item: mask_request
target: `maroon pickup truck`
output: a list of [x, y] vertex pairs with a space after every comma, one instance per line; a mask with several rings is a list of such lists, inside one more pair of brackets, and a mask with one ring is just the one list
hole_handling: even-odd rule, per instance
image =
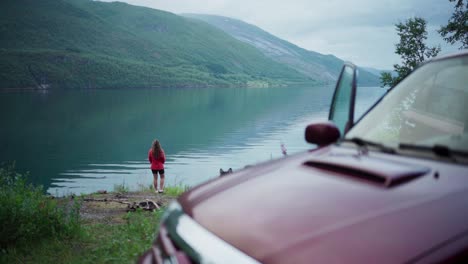
[[346, 62], [338, 80], [330, 112], [330, 121], [309, 125], [305, 130], [305, 139], [317, 147], [311, 150], [250, 167], [205, 183], [192, 189], [168, 206], [160, 226], [157, 238], [152, 248], [139, 259], [139, 263], [263, 263], [267, 264], [294, 263], [468, 263], [468, 50], [453, 55], [436, 58], [422, 65], [392, 89], [359, 120], [354, 120], [354, 100], [356, 93], [357, 68]]

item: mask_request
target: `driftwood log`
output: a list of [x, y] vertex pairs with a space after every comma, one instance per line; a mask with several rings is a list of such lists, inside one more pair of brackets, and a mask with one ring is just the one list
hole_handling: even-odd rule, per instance
[[161, 205], [156, 202], [152, 201], [153, 200], [146, 199], [146, 201], [137, 202], [129, 203], [127, 205], [127, 211], [135, 211], [139, 208], [144, 209], [142, 210], [150, 211], [159, 210]]
[[162, 203], [153, 201], [148, 199], [145, 199], [145, 201], [135, 202], [128, 202], [128, 199], [121, 199], [105, 198], [101, 199], [91, 198], [84, 198], [83, 200], [87, 202], [114, 202], [124, 204], [128, 205], [127, 206], [127, 212], [130, 211], [135, 211], [139, 208], [140, 208], [146, 211], [150, 211], [159, 210], [162, 205]]
[[114, 202], [127, 204], [128, 203], [128, 199], [125, 198], [123, 199], [104, 198], [100, 199], [92, 198], [84, 198], [83, 200], [86, 202]]

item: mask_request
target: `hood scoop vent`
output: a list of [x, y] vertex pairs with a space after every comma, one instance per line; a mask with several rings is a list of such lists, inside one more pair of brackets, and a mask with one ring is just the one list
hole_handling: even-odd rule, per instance
[[344, 154], [340, 155], [335, 154], [332, 154], [320, 157], [316, 157], [304, 163], [304, 165], [336, 173], [336, 175], [354, 178], [379, 185], [388, 188], [404, 183], [426, 174], [430, 171], [430, 169], [422, 166], [399, 162], [363, 155], [348, 155]]

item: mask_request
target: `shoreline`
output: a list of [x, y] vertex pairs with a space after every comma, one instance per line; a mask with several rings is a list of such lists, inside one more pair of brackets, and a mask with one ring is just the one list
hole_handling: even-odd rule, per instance
[[208, 84], [204, 85], [196, 84], [172, 85], [156, 86], [144, 86], [126, 87], [126, 88], [115, 86], [117, 87], [88, 87], [60, 88], [54, 88], [46, 87], [48, 88], [32, 87], [19, 87], [11, 88], [13, 87], [0, 88], [0, 92], [30, 91], [36, 91], [45, 92], [57, 90], [87, 90], [91, 91], [100, 90], [108, 90], [131, 89], [137, 90], [152, 89], [189, 89], [212, 88], [261, 88], [284, 87], [292, 87], [310, 85], [311, 87], [324, 86], [331, 85], [327, 83], [307, 82], [302, 82], [280, 83], [282, 82], [274, 83], [264, 82], [256, 84], [256, 81], [249, 81], [246, 83], [240, 83], [224, 85], [216, 85]]
[[180, 195], [183, 189], [176, 187], [167, 187], [166, 193], [155, 193], [152, 190], [120, 192], [116, 191], [108, 192], [100, 192], [75, 196], [74, 195], [55, 198], [59, 201], [67, 201], [77, 200], [81, 203], [80, 208], [80, 219], [84, 225], [103, 224], [122, 224], [126, 215], [136, 210], [131, 209], [129, 205], [140, 202], [149, 201], [156, 203], [160, 208], [153, 211], [163, 211], [166, 206]]

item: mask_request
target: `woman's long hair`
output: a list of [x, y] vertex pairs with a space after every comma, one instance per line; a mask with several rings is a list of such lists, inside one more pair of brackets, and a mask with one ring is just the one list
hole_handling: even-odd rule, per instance
[[162, 148], [159, 141], [158, 140], [154, 140], [152, 146], [152, 154], [155, 159], [158, 159], [160, 157], [162, 150]]

